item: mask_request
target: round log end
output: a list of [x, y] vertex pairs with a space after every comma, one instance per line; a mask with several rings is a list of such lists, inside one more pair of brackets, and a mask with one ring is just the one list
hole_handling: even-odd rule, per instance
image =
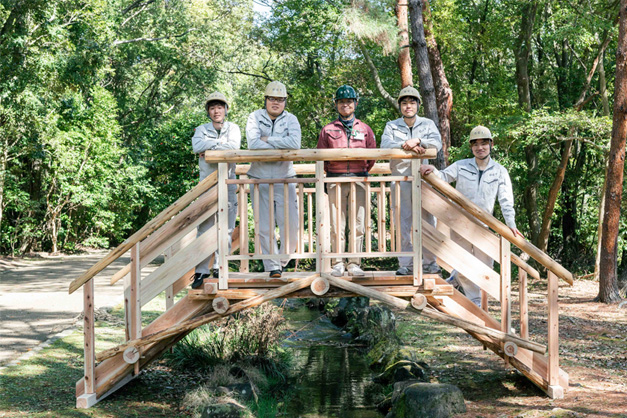
[[229, 308], [229, 300], [223, 297], [216, 297], [212, 302], [212, 306], [215, 312], [219, 314], [224, 314]]
[[327, 279], [320, 277], [319, 277], [314, 280], [310, 286], [311, 290], [315, 295], [320, 296], [321, 296], [327, 293], [330, 288], [330, 285]]
[[513, 342], [509, 341], [504, 344], [504, 351], [506, 355], [510, 357], [513, 357], [517, 354], [518, 350], [518, 346]]
[[123, 354], [123, 358], [126, 363], [130, 364], [134, 364], [139, 360], [140, 356], [139, 350], [135, 347], [134, 346], [130, 346], [125, 349]]
[[426, 296], [423, 294], [417, 293], [416, 295], [415, 293], [411, 300], [412, 307], [418, 310], [422, 310], [426, 307], [428, 302]]

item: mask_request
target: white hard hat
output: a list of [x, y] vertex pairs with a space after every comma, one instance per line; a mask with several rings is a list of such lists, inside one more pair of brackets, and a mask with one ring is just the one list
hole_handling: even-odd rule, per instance
[[287, 91], [286, 86], [282, 83], [278, 81], [272, 81], [266, 86], [265, 93], [265, 97], [278, 97], [287, 98]]
[[208, 112], [209, 104], [210, 102], [217, 101], [224, 103], [225, 107], [228, 109], [229, 106], [226, 98], [223, 93], [217, 92], [212, 92], [208, 97], [205, 106], [206, 111]]
[[493, 140], [492, 135], [489, 129], [486, 127], [479, 125], [472, 129], [469, 136], [469, 142], [471, 142], [478, 139], [488, 139]]
[[401, 100], [404, 97], [413, 97], [417, 100], [420, 105], [421, 101], [421, 97], [418, 91], [418, 90], [411, 86], [406, 86], [408, 87], [403, 88], [399, 93], [397, 100], [399, 104]]

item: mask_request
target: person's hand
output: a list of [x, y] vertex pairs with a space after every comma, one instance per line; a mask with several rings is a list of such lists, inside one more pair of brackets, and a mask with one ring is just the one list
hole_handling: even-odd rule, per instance
[[519, 236], [523, 238], [524, 238], [523, 234], [516, 228], [510, 228], [512, 232], [514, 235], [515, 236]]
[[[402, 148], [407, 151], [413, 150], [415, 148], [419, 146], [421, 142], [420, 139], [416, 138], [411, 138], [413, 139], [409, 139], [403, 143]], [[424, 153], [424, 151], [421, 153], [417, 151], [420, 154]]]
[[422, 176], [429, 174], [433, 172], [435, 168], [433, 165], [425, 164], [427, 165], [421, 165], [420, 170]]
[[268, 142], [268, 136], [262, 136], [260, 139], [265, 142]]
[[205, 158], [205, 153], [204, 151], [199, 153], [199, 157], [203, 159]]

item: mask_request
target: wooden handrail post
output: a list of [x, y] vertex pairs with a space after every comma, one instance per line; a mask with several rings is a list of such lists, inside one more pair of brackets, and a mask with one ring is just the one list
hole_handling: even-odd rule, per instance
[[229, 231], [228, 188], [226, 181], [228, 178], [228, 164], [223, 162], [218, 164], [218, 220], [217, 218], [218, 229], [219, 281], [218, 286], [220, 290], [224, 290], [228, 289], [228, 275], [229, 267], [227, 257], [229, 254]]
[[558, 299], [558, 276], [549, 270], [548, 273], [548, 288], [547, 290], [548, 308], [548, 389], [547, 393], [552, 398], [563, 398], [564, 394], [564, 389], [559, 384], [559, 322]]
[[421, 160], [412, 160], [412, 232], [412, 236], [414, 257], [413, 262], [414, 286], [419, 286], [423, 284], [422, 261], [422, 202], [421, 198], [422, 194], [420, 168]]
[[322, 254], [324, 251], [324, 240], [323, 227], [327, 220], [323, 219], [324, 215], [324, 181], [323, 183], [324, 175], [324, 162], [318, 161], [316, 164], [316, 229], [316, 273], [319, 274], [323, 272], [323, 263]]
[[[508, 334], [511, 334], [511, 249], [510, 242], [503, 237], [500, 237], [500, 268], [501, 290], [501, 331]], [[506, 365], [509, 365], [509, 358], [506, 356], [504, 357]]]
[[[128, 323], [129, 329], [128, 331], [130, 340], [140, 338], [142, 333], [141, 316], [140, 284], [141, 278], [140, 249], [139, 241], [131, 249], [131, 268], [128, 292], [127, 314], [129, 319]], [[138, 362], [134, 364], [136, 376], [139, 372], [139, 363]]]
[[94, 279], [90, 278], [83, 286], [84, 316], [83, 328], [84, 338], [84, 393], [77, 397], [76, 404], [77, 408], [88, 408], [94, 405], [97, 401], [95, 377], [95, 361], [96, 357], [95, 352], [95, 333], [94, 324], [95, 320], [94, 313]]
[[[239, 201], [238, 208], [239, 206], [240, 244], [240, 254], [244, 255], [249, 253], [248, 242], [249, 237], [248, 224], [248, 194], [246, 190], [247, 185], [239, 185], [239, 193], [238, 197]], [[249, 272], [249, 260], [242, 260], [240, 264], [240, 272]], [[243, 175], [239, 178], [246, 178], [247, 176]]]
[[529, 339], [528, 316], [528, 300], [527, 281], [528, 275], [526, 271], [521, 268], [518, 269], [519, 287], [519, 297], [520, 325], [520, 330], [521, 338], [525, 339]]

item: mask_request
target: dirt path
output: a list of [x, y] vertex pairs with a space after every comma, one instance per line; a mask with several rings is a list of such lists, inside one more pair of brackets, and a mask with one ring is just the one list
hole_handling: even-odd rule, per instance
[[[84, 255], [57, 257], [34, 261], [21, 260], [9, 262], [4, 260], [0, 267], [0, 366], [17, 358], [58, 333], [73, 326], [77, 317], [83, 311], [82, 291], [77, 291], [69, 296], [68, 289], [70, 282], [88, 269], [108, 252], [98, 251]], [[129, 262], [129, 257], [125, 255], [95, 277], [95, 308], [113, 306], [122, 303], [123, 280], [110, 287], [109, 282], [111, 275]], [[157, 267], [151, 265], [141, 271], [145, 275]]]

